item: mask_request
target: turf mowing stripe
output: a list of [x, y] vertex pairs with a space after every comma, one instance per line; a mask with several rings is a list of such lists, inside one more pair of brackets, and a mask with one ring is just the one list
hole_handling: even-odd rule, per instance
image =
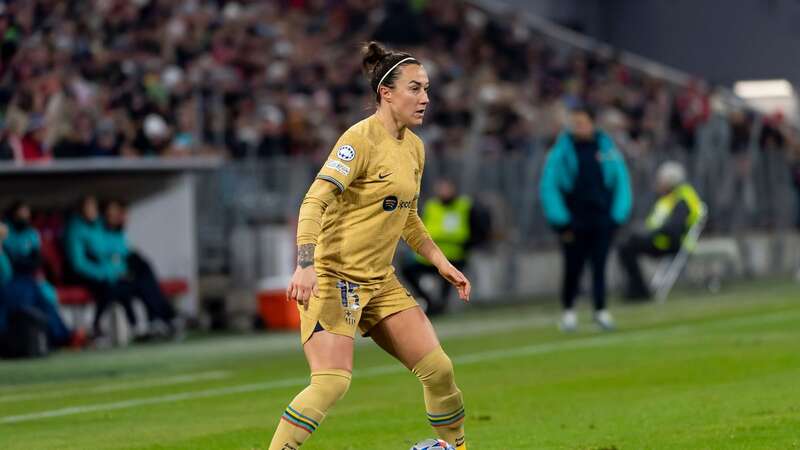
[[[148, 358], [173, 362], [185, 360], [188, 353], [197, 358], [208, 354], [212, 357], [222, 355], [231, 356], [245, 354], [285, 354], [296, 352], [297, 340], [296, 334], [272, 334], [267, 336], [229, 337], [219, 338], [211, 342], [205, 340], [178, 344], [167, 344], [158, 348], [140, 348], [132, 347], [113, 354], [88, 354], [74, 360], [57, 354], [55, 360], [47, 361], [48, 367], [55, 366], [63, 369], [75, 364], [92, 365], [95, 360], [100, 364], [107, 364], [107, 358], [115, 358], [123, 362]], [[522, 315], [504, 315], [500, 317], [483, 318], [478, 319], [471, 316], [464, 318], [446, 318], [433, 324], [440, 339], [444, 340], [462, 336], [473, 336], [480, 334], [511, 332], [520, 329], [552, 329], [558, 317], [550, 312], [535, 312]], [[34, 394], [33, 399], [43, 396], [52, 388], [58, 391], [71, 388], [69, 384], [49, 382], [17, 383], [5, 386], [0, 379], [0, 398], [4, 394], [17, 395]], [[656, 327], [660, 323], [652, 321], [666, 311], [662, 308], [654, 309], [643, 316], [643, 322]], [[5, 367], [14, 368], [30, 364], [26, 362], [5, 363], [0, 359], [0, 375]], [[356, 346], [374, 345], [369, 338], [356, 338]], [[704, 318], [691, 315], [677, 319], [691, 321]], [[31, 370], [38, 370], [43, 365], [40, 360], [31, 365]], [[719, 294], [713, 302], [718, 303], [728, 294]], [[149, 373], [145, 375], [149, 378], [155, 374]], [[706, 307], [712, 306], [711, 302], [707, 302]], [[701, 312], [709, 313], [708, 309]]]
[[196, 391], [192, 391], [164, 396], [138, 399], [109, 403], [71, 407], [35, 413], [4, 417], [0, 419], [0, 423], [15, 423], [91, 412], [117, 410], [147, 405], [197, 399], [280, 388], [304, 385], [308, 383], [308, 377], [302, 377], [268, 382]]
[[[184, 354], [190, 353], [195, 357], [224, 354], [229, 355], [254, 353], [263, 354], [271, 354], [297, 352], [299, 340], [295, 334], [288, 336], [283, 335], [253, 336], [237, 341], [229, 338], [219, 338], [227, 344], [214, 343], [205, 347], [196, 342], [182, 343], [183, 347], [172, 347], [172, 344], [165, 344], [173, 348], [163, 349], [149, 349], [155, 353], [147, 354], [134, 347], [124, 349], [123, 359], [133, 356], [139, 359], [149, 357], [171, 360], [182, 358]], [[479, 334], [486, 334], [523, 329], [549, 327], [557, 321], [556, 317], [548, 315], [531, 315], [526, 317], [497, 318], [480, 320], [470, 319], [457, 322], [453, 320], [433, 323], [440, 340]], [[62, 383], [37, 383], [21, 383], [10, 386], [0, 386], [0, 403], [4, 402], [5, 394], [13, 397], [30, 395], [30, 399], [47, 397], [47, 389], [63, 390], [66, 386]], [[118, 353], [99, 355], [80, 355], [89, 357], [82, 363], [90, 364], [98, 357], [108, 358], [121, 356]], [[371, 339], [358, 337], [355, 342], [358, 347], [375, 345]], [[2, 383], [2, 373], [5, 363], [10, 368], [12, 363], [6, 363], [0, 359], [0, 383]], [[74, 362], [62, 360], [53, 361], [56, 365]], [[40, 370], [42, 363], [38, 360], [36, 368], [30, 370]], [[151, 372], [146, 377], [154, 376]]]
[[[684, 324], [657, 329], [636, 330], [624, 333], [596, 335], [564, 341], [558, 341], [513, 348], [493, 350], [457, 356], [452, 358], [455, 363], [460, 365], [481, 363], [492, 360], [547, 353], [559, 350], [572, 350], [639, 341], [683, 333], [693, 328], [704, 327], [745, 325], [795, 320], [794, 313], [781, 312], [759, 316], [737, 317], [696, 324]], [[280, 380], [196, 391], [116, 402], [72, 407], [19, 415], [0, 417], [0, 424], [10, 424], [92, 412], [116, 410], [148, 405], [198, 399], [281, 388], [305, 386], [308, 382], [308, 376]], [[355, 371], [354, 377], [363, 378], [406, 372], [405, 368], [398, 364], [392, 364]]]
[[74, 394], [84, 394], [105, 393], [129, 390], [147, 387], [156, 387], [189, 383], [200, 381], [221, 380], [230, 376], [230, 372], [224, 371], [210, 371], [194, 374], [180, 375], [158, 379], [147, 380], [109, 384], [101, 386], [74, 389], [41, 393], [28, 393], [4, 396], [0, 397], [0, 403], [37, 399], [55, 398], [62, 397]]

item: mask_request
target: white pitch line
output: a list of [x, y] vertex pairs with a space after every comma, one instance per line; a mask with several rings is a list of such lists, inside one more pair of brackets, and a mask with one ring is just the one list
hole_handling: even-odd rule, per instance
[[[452, 359], [456, 365], [476, 364], [499, 359], [548, 353], [560, 350], [574, 350], [612, 345], [683, 333], [699, 326], [706, 327], [713, 325], [729, 327], [733, 325], [742, 325], [793, 320], [792, 314], [782, 312], [754, 317], [739, 317], [701, 324], [683, 324], [660, 329], [643, 330], [611, 335], [596, 335], [586, 338], [536, 344], [514, 348], [499, 349], [457, 356]], [[195, 391], [191, 391], [163, 396], [135, 399], [117, 402], [78, 406], [26, 414], [0, 417], [0, 424], [10, 424], [92, 412], [116, 410], [148, 405], [198, 399], [290, 387], [306, 386], [309, 377], [288, 378], [288, 379]], [[405, 372], [405, 368], [397, 364], [369, 368], [355, 371], [354, 378], [365, 378]]]
[[[21, 415], [7, 416], [0, 419], [0, 424], [9, 424], [85, 413], [123, 409], [140, 406], [180, 401], [267, 390], [286, 387], [299, 387], [307, 385], [308, 377], [289, 379], [196, 391], [192, 391], [170, 395], [91, 405], [78, 406]], [[621, 336], [609, 342], [610, 336], [605, 336], [604, 342], [592, 342], [601, 338], [597, 337], [556, 343], [549, 343], [533, 345], [511, 350], [501, 350], [477, 353], [453, 358], [455, 364], [472, 364], [512, 356], [530, 355], [540, 353], [544, 353], [560, 349], [581, 348], [625, 341]], [[402, 365], [392, 364], [354, 371], [354, 378], [368, 378], [408, 371]]]
[[[525, 317], [512, 317], [500, 319], [478, 321], [473, 319], [466, 323], [451, 321], [440, 322], [434, 324], [438, 337], [444, 339], [466, 336], [471, 336], [524, 329], [544, 327], [555, 323], [556, 318], [548, 316], [533, 315]], [[111, 386], [121, 386], [117, 388], [112, 387], [88, 390], [79, 388], [46, 392], [41, 391], [45, 386], [38, 384], [35, 389], [26, 389], [30, 392], [14, 393], [13, 388], [7, 389], [8, 395], [3, 395], [0, 389], [0, 404], [4, 403], [44, 398], [57, 398], [73, 393], [118, 391], [143, 387], [170, 384], [174, 382], [160, 378], [153, 381], [139, 381], [126, 384], [117, 383]], [[294, 349], [299, 341], [297, 337], [293, 335], [288, 340], [281, 336], [270, 336], [270, 342], [261, 342], [257, 348], [253, 347], [247, 351], [263, 351], [277, 341], [281, 350]], [[371, 339], [365, 338], [358, 338], [356, 342], [357, 347], [374, 345]], [[178, 380], [175, 384], [194, 381], [190, 375], [173, 377]], [[211, 353], [222, 353], [231, 354], [230, 349], [223, 349], [215, 348]], [[213, 379], [214, 375], [198, 375], [202, 377], [207, 376]], [[218, 372], [204, 372], [208, 374], [213, 374]], [[49, 382], [47, 387], [54, 387]], [[31, 385], [19, 386], [29, 388]]]
[[16, 423], [47, 418], [64, 416], [99, 411], [108, 411], [154, 404], [174, 402], [184, 400], [190, 400], [271, 389], [304, 385], [308, 383], [308, 377], [294, 378], [269, 382], [234, 386], [196, 391], [192, 391], [164, 396], [145, 398], [109, 403], [71, 407], [36, 413], [4, 417], [0, 423]]
[[136, 389], [150, 387], [157, 387], [189, 383], [199, 381], [220, 380], [230, 376], [230, 372], [224, 371], [211, 371], [192, 374], [180, 375], [156, 379], [117, 383], [98, 386], [40, 393], [32, 393], [14, 394], [0, 397], [0, 403], [29, 400], [34, 399], [46, 399], [63, 397], [75, 394], [87, 394], [104, 393]]

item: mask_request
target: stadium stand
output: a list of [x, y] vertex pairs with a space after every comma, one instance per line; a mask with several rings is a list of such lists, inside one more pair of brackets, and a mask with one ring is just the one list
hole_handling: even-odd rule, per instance
[[[0, 24], [5, 30], [2, 95], [6, 119], [2, 144], [4, 157], [18, 159], [151, 155], [178, 156], [227, 150], [232, 157], [313, 154], [323, 151], [336, 131], [361, 113], [369, 98], [358, 78], [358, 67], [345, 57], [371, 36], [402, 47], [411, 47], [425, 59], [434, 76], [433, 145], [438, 151], [455, 152], [474, 118], [468, 103], [480, 99], [490, 104], [492, 121], [485, 131], [484, 152], [523, 151], [533, 137], [552, 138], [559, 129], [565, 109], [584, 101], [601, 111], [601, 123], [612, 130], [631, 156], [675, 144], [693, 148], [699, 128], [708, 122], [712, 112], [710, 87], [698, 79], [679, 85], [622, 63], [615, 51], [601, 48], [591, 51], [557, 44], [516, 17], [495, 16], [464, 2], [389, 2], [391, 11], [383, 11], [372, 1], [337, 2], [330, 6], [312, 2], [156, 2], [92, 1], [58, 2], [39, 0], [8, 3]], [[772, 124], [763, 131], [761, 141], [782, 139]], [[413, 31], [398, 25], [409, 16], [418, 25]], [[737, 111], [731, 122], [753, 120]]]

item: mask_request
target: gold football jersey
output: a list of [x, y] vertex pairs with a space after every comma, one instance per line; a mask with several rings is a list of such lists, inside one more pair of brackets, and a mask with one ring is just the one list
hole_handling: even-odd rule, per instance
[[362, 285], [380, 283], [393, 273], [392, 260], [409, 214], [417, 215], [417, 205], [424, 162], [424, 148], [420, 138], [406, 128], [402, 139], [397, 139], [389, 133], [377, 117], [374, 115], [355, 124], [341, 136], [317, 176], [336, 185], [341, 192], [325, 211], [315, 253], [315, 266], [319, 275], [335, 277]]

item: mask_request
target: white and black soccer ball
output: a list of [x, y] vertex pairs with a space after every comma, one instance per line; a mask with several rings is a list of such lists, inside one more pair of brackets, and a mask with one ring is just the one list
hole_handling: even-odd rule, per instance
[[419, 442], [413, 446], [410, 450], [455, 450], [455, 448], [451, 445], [445, 441], [440, 439], [426, 439], [426, 440]]

